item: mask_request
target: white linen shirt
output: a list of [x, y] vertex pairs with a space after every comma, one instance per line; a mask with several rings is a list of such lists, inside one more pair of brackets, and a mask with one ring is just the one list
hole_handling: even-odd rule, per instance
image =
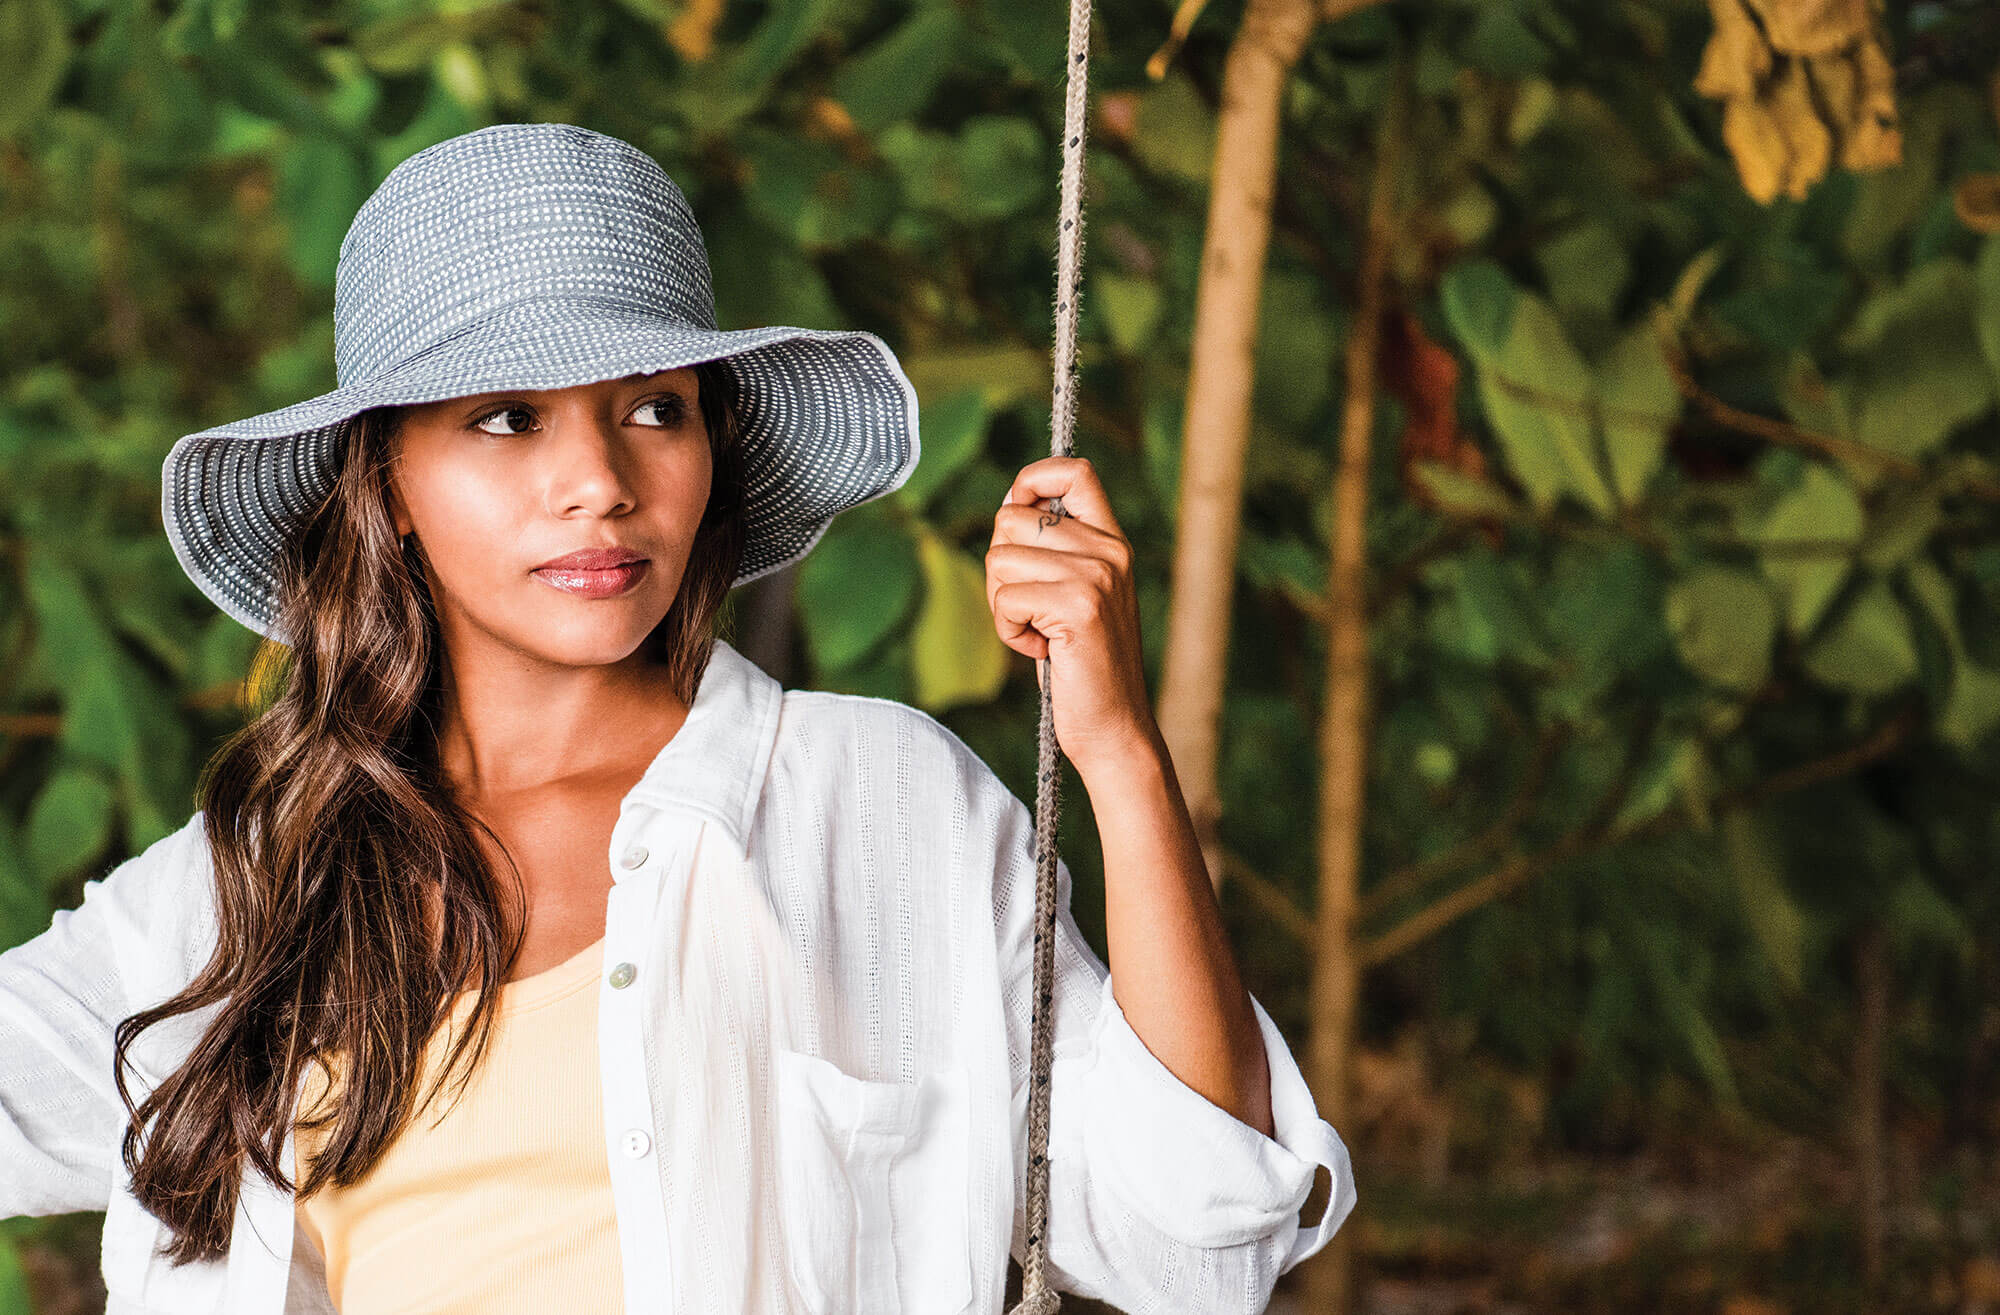
[[[783, 686], [719, 639], [686, 721], [624, 798], [612, 835], [598, 1034], [605, 1138], [629, 1312], [1000, 1313], [1008, 1258], [1023, 1256], [1035, 861], [1032, 813], [956, 735], [924, 712], [894, 701]], [[1132, 1032], [1071, 912], [1068, 865], [1060, 864], [1050, 1144], [1052, 1285], [1138, 1312], [1254, 1312], [1265, 1308], [1278, 1275], [1322, 1248], [1356, 1202], [1348, 1150], [1317, 1110], [1282, 1034], [1253, 999], [1269, 1062], [1275, 1138], [1266, 1137], [1182, 1083]], [[153, 1252], [166, 1230], [132, 1195], [118, 1149], [126, 1120], [112, 1080], [113, 1029], [122, 1018], [177, 993], [208, 960], [216, 940], [212, 873], [200, 815], [85, 887], [83, 901], [31, 941], [0, 954], [0, 1217], [102, 1210], [107, 1315], [330, 1315], [323, 1264], [286, 1193], [246, 1167], [228, 1256], [175, 1268]], [[143, 1032], [127, 1076], [136, 1101], [182, 1063], [218, 1006]], [[1320, 1166], [1331, 1174], [1330, 1202], [1315, 1226], [1297, 1218]], [[282, 1167], [298, 1173], [288, 1135]]]

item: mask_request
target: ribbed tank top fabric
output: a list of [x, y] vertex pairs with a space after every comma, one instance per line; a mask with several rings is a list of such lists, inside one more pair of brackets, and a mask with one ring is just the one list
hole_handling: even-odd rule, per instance
[[[300, 1225], [317, 1236], [326, 1259], [328, 1292], [341, 1315], [388, 1315], [419, 1310], [437, 1315], [484, 1315], [503, 1310], [624, 1310], [623, 1274], [605, 1142], [597, 1036], [597, 984], [605, 944], [601, 938], [563, 963], [538, 974], [503, 984], [488, 1053], [455, 1101], [456, 1073], [436, 1099], [418, 1113], [363, 1181], [349, 1188], [328, 1187], [298, 1204]], [[440, 1027], [427, 1046], [425, 1084], [434, 1078], [477, 998], [470, 990], [455, 997], [450, 1026]], [[317, 1068], [310, 1071], [299, 1109], [312, 1111], [331, 1081]], [[296, 1138], [301, 1175], [326, 1133], [300, 1128]]]

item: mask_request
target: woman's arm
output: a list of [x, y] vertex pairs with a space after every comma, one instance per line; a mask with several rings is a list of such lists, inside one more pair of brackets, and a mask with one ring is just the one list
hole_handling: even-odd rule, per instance
[[1096, 763], [1084, 780], [1096, 817], [1104, 858], [1107, 945], [1116, 998], [1134, 1032], [1176, 1078], [1266, 1136], [1273, 1135], [1269, 1066], [1260, 1030], [1230, 947], [1192, 825], [1163, 741], [1155, 733], [1151, 743], [1137, 746], [1125, 757]]
[[[1356, 1203], [1350, 1159], [1337, 1133], [1321, 1118], [1284, 1037], [1254, 997], [1249, 998], [1268, 1065], [1269, 1133], [1247, 1123], [1172, 1073], [1134, 1030], [1119, 998], [1124, 990], [1076, 927], [1069, 865], [1057, 858], [1054, 911], [1048, 1244], [1053, 1286], [1131, 1310], [1170, 1310], [1187, 1315], [1227, 1315], [1264, 1309], [1280, 1275], [1321, 1249]], [[1014, 1216], [1010, 1250], [1025, 1258], [1037, 864], [1033, 814], [971, 749], [928, 715], [911, 710], [922, 756], [910, 768], [951, 818], [966, 889], [991, 900], [1012, 1113]], [[1300, 1212], [1321, 1169], [1330, 1176], [1331, 1193], [1318, 1221], [1301, 1224]], [[1165, 974], [1170, 984], [1189, 980], [1177, 967]]]
[[[1023, 468], [1001, 507], [987, 559], [989, 600], [1002, 641], [1033, 658], [1049, 657], [1058, 742], [1084, 781], [1096, 815], [1105, 863], [1107, 945], [1116, 999], [1135, 1033], [1174, 1076], [1244, 1122], [1271, 1136], [1270, 1076], [1265, 1045], [1227, 940], [1190, 817], [1151, 708], [1144, 675], [1130, 545], [1119, 529], [1097, 474], [1086, 459], [1050, 457]], [[1061, 497], [1066, 515], [1059, 518], [1038, 503]]]
[[48, 930], [0, 953], [0, 1218], [105, 1210], [118, 1178], [120, 1146], [127, 1119], [113, 1078], [114, 1030], [131, 1009], [128, 973], [146, 947], [164, 938], [174, 921], [166, 905], [182, 898], [188, 846], [199, 843], [199, 812], [185, 826], [86, 884], [79, 907], [55, 911]]

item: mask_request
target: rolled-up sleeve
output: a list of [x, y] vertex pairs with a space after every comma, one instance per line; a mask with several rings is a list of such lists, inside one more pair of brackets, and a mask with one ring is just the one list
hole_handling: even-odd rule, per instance
[[128, 985], [122, 970], [159, 930], [150, 908], [162, 885], [176, 880], [175, 868], [200, 818], [198, 812], [188, 825], [86, 883], [79, 907], [55, 911], [47, 931], [0, 953], [0, 1218], [106, 1210], [127, 1117], [113, 1079], [114, 1033], [130, 1008]]
[[[1073, 917], [1069, 866], [1058, 860], [1050, 1123], [1050, 1197], [1048, 1257], [1054, 1287], [1134, 1311], [1255, 1312], [1266, 1308], [1279, 1276], [1322, 1248], [1354, 1207], [1356, 1194], [1347, 1147], [1317, 1107], [1289, 1047], [1261, 1003], [1251, 998], [1268, 1057], [1274, 1136], [1266, 1136], [1186, 1085], [1135, 1034], [1113, 994], [1110, 970], [1084, 940]], [[993, 776], [983, 786], [1000, 791], [994, 902], [1014, 1087], [1016, 1207], [1013, 1253], [1018, 1261], [1026, 1251], [1027, 1112], [1032, 1028], [1034, 868], [1032, 812]], [[1320, 1219], [1306, 1226], [1298, 1218], [1321, 1168], [1330, 1174], [1331, 1193]]]
[[[1100, 994], [1096, 1062], [1078, 1076], [1084, 1138], [1105, 1148], [1099, 1157], [1113, 1186], [1161, 1232], [1191, 1246], [1233, 1246], [1265, 1240], [1286, 1241], [1280, 1273], [1317, 1251], [1345, 1219], [1355, 1200], [1348, 1150], [1334, 1129], [1319, 1116], [1309, 1089], [1277, 1025], [1252, 995], [1268, 1061], [1275, 1137], [1267, 1136], [1195, 1091], [1169, 1070], [1132, 1030], [1105, 977]], [[1311, 1230], [1299, 1228], [1299, 1213], [1322, 1166], [1334, 1184], [1329, 1206]], [[1159, 1153], [1164, 1143], [1182, 1144], [1201, 1157], [1194, 1173], [1182, 1159]]]

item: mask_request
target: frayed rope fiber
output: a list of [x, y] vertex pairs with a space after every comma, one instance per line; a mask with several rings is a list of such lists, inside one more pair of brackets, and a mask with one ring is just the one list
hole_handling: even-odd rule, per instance
[[[1052, 672], [1048, 657], [1038, 658], [1041, 692], [1035, 821], [1037, 870], [1033, 974], [1031, 1071], [1028, 1116], [1027, 1236], [1021, 1299], [1009, 1315], [1055, 1315], [1061, 1302], [1047, 1280], [1049, 1180], [1048, 1147], [1052, 1030], [1052, 989], [1057, 890], [1057, 829], [1060, 801], [1060, 762], [1054, 724]], [[1084, 226], [1081, 206], [1085, 152], [1091, 0], [1071, 0], [1058, 234], [1053, 353], [1054, 388], [1051, 421], [1051, 455], [1072, 456], [1075, 413], [1076, 343]], [[1058, 496], [1050, 507], [1058, 516], [1067, 515]]]

